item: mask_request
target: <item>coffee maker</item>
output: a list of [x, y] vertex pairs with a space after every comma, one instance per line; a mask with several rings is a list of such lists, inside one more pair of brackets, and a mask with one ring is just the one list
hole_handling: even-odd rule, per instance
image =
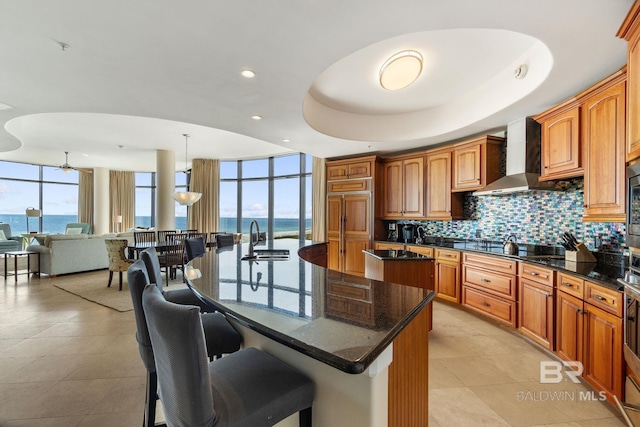
[[398, 237], [397, 224], [394, 222], [388, 224], [388, 232], [387, 241], [394, 242], [398, 241]]
[[416, 227], [412, 224], [404, 224], [402, 227], [402, 239], [404, 243], [414, 243], [414, 227]]

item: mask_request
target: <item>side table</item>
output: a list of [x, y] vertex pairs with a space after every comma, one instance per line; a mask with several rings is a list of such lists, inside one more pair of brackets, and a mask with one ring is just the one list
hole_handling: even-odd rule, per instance
[[39, 237], [45, 237], [49, 234], [47, 233], [24, 233], [26, 234], [21, 234], [22, 238], [22, 249], [24, 250], [26, 249], [28, 245], [32, 244], [35, 242], [40, 243], [38, 240]]
[[[23, 250], [24, 251], [9, 251], [4, 253], [4, 278], [6, 279], [8, 275], [13, 275], [15, 278], [16, 283], [19, 274], [31, 274], [31, 255], [37, 255], [38, 259], [38, 266], [40, 262], [40, 252], [27, 251]], [[22, 256], [27, 256], [27, 268], [26, 272], [18, 273], [18, 258]], [[14, 261], [14, 272], [9, 274], [8, 270], [8, 266], [7, 259], [13, 255]]]

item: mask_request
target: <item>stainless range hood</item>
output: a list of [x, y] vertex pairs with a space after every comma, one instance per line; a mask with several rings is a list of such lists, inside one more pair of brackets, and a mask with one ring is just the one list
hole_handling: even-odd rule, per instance
[[539, 182], [540, 170], [541, 130], [539, 124], [531, 118], [524, 118], [507, 124], [507, 160], [506, 175], [490, 184], [483, 189], [473, 193], [474, 196], [498, 196], [517, 192], [534, 191], [552, 191], [556, 190], [554, 182]]

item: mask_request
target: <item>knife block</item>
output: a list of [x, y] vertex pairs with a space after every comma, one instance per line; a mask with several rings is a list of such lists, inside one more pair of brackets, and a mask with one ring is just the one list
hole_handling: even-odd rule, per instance
[[577, 251], [565, 251], [565, 260], [572, 262], [597, 262], [597, 260], [594, 256], [583, 243], [578, 243], [576, 246]]

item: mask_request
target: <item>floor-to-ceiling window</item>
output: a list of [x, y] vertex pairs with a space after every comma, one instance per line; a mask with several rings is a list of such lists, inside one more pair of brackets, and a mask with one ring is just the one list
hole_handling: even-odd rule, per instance
[[312, 157], [301, 153], [297, 154], [253, 160], [235, 161], [221, 161], [220, 166], [220, 231], [238, 232], [248, 235], [250, 222], [256, 219], [262, 231], [267, 231], [272, 238], [288, 237], [303, 238], [311, 234], [311, 171]]
[[155, 198], [156, 192], [155, 173], [151, 172], [137, 172], [135, 175], [135, 227], [155, 227]]
[[[10, 223], [13, 234], [19, 234], [31, 231], [54, 233], [64, 233], [67, 223], [77, 222], [78, 212], [78, 173], [74, 171], [65, 172], [58, 168], [5, 161], [0, 161], [0, 222]], [[26, 212], [27, 208], [41, 209], [42, 218], [33, 217], [29, 219], [28, 230]]]

